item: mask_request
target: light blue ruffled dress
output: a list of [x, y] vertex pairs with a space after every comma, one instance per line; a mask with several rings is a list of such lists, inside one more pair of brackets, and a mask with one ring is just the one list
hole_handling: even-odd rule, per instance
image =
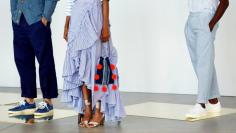
[[[112, 64], [117, 65], [117, 52], [111, 42], [106, 44], [102, 44], [100, 38], [102, 26], [103, 19], [102, 15], [101, 0], [76, 0], [73, 6], [70, 23], [68, 38], [68, 46], [66, 54], [63, 73], [64, 83], [62, 95], [61, 100], [65, 103], [72, 107], [79, 113], [83, 113], [84, 107], [85, 107], [81, 90], [81, 86], [85, 83], [88, 88], [92, 91], [92, 106], [95, 107], [96, 102], [101, 101], [101, 110], [105, 115], [105, 119], [108, 121], [119, 121], [124, 118], [126, 114], [122, 103], [120, 97], [119, 89], [115, 89], [109, 84], [106, 91], [102, 91], [102, 86], [98, 86], [99, 88], [94, 89], [95, 85], [95, 78], [98, 61], [101, 56], [107, 56], [107, 53], [112, 53], [108, 55]], [[119, 83], [117, 79], [114, 84], [119, 88]], [[118, 75], [117, 68], [112, 72]]]

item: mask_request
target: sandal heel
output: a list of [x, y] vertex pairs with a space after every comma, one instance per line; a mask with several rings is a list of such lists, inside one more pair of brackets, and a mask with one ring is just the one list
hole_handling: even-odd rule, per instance
[[78, 114], [78, 124], [81, 124], [82, 119], [83, 115], [84, 114]]
[[101, 125], [103, 126], [105, 122], [105, 118], [104, 116], [100, 124]]

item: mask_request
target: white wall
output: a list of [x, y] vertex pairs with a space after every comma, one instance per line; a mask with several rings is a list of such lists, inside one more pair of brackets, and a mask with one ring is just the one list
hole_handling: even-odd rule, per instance
[[[121, 91], [171, 93], [192, 94], [196, 93], [197, 82], [191, 65], [190, 60], [186, 46], [183, 29], [188, 14], [187, 5], [187, 0], [182, 1], [176, 0], [113, 0], [111, 3], [111, 18], [113, 39], [114, 43], [118, 50], [119, 54], [119, 65], [121, 80]], [[236, 77], [236, 60], [234, 60], [236, 47], [235, 43], [236, 7], [236, 1], [231, 0], [231, 6], [224, 17], [220, 28], [217, 35], [216, 46], [216, 65], [221, 91], [224, 95], [236, 95], [236, 82], [234, 82]], [[11, 25], [9, 7], [9, 1], [4, 0], [0, 4], [0, 86], [19, 86], [19, 78], [15, 66], [13, 58], [12, 37]], [[65, 0], [61, 0], [58, 4], [54, 17], [52, 26], [53, 32], [54, 51], [59, 84], [60, 88], [62, 87], [62, 79], [61, 77], [65, 52], [66, 48], [66, 44], [62, 38], [64, 22], [65, 18], [64, 14]]]

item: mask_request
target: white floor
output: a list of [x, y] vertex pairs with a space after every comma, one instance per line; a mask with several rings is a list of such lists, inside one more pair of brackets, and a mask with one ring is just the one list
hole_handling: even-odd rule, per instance
[[[25, 123], [25, 121], [16, 117], [9, 117], [8, 113], [7, 112], [9, 108], [14, 107], [12, 106], [0, 106], [0, 122], [13, 123]], [[54, 120], [56, 119], [60, 119], [72, 116], [76, 116], [78, 114], [76, 113], [72, 110], [55, 109], [54, 109], [54, 114], [53, 118]], [[45, 122], [45, 120], [40, 120], [35, 119], [35, 122]]]
[[[13, 123], [25, 123], [25, 121], [18, 117], [9, 117], [8, 112], [7, 114], [8, 109], [13, 107], [13, 104], [15, 104], [22, 100], [20, 94], [14, 93], [2, 93], [1, 91], [0, 96], [1, 100], [0, 101], [0, 122]], [[72, 110], [54, 109], [54, 114], [53, 119], [60, 119], [68, 117], [77, 115], [77, 113], [76, 113]], [[36, 118], [35, 122], [43, 122], [46, 120], [37, 120]], [[36, 99], [42, 99], [42, 95], [38, 95], [38, 98]]]
[[[164, 103], [152, 102], [147, 102], [143, 103], [126, 106], [125, 108], [127, 113], [127, 115], [138, 116], [150, 117], [157, 118], [165, 119], [180, 120], [186, 120], [185, 118], [185, 114], [190, 110], [192, 106], [191, 105], [179, 104]], [[17, 103], [20, 99], [21, 101], [21, 97], [18, 95], [20, 94], [10, 93], [0, 93], [1, 100], [0, 101], [0, 122], [17, 123], [24, 123], [24, 121], [10, 117], [8, 115], [7, 110], [13, 106], [13, 105], [10, 104]], [[53, 120], [54, 119], [59, 119], [72, 116], [76, 116], [78, 114], [72, 110], [57, 109], [55, 106], [54, 116]], [[221, 115], [222, 116], [236, 113], [236, 109], [230, 108], [223, 108]], [[203, 119], [208, 119], [213, 117], [211, 116], [207, 117]], [[43, 96], [39, 96], [40, 99]], [[42, 121], [38, 121], [36, 122], [40, 122]]]
[[[144, 103], [127, 106], [125, 107], [127, 114], [127, 115], [140, 116], [158, 118], [168, 119], [179, 120], [186, 120], [185, 118], [185, 114], [193, 107], [190, 105], [179, 104], [163, 103], [151, 102], [148, 102]], [[227, 108], [223, 108], [221, 115], [221, 116], [236, 113], [236, 109]], [[205, 119], [214, 118], [211, 116], [207, 116]], [[198, 121], [196, 120], [190, 120], [193, 121]]]

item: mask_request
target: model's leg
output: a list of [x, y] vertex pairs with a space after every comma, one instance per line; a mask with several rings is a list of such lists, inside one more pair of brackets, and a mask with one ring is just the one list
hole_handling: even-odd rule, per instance
[[[206, 106], [207, 108], [208, 113], [211, 113], [211, 115], [215, 115], [218, 116], [220, 114], [221, 110], [221, 105], [218, 98], [220, 97], [219, 87], [218, 84], [216, 70], [214, 65], [213, 70], [213, 78], [209, 92], [208, 103]], [[212, 34], [213, 42], [214, 42], [217, 29], [218, 29], [218, 25], [216, 25], [212, 32]]]
[[89, 127], [92, 128], [99, 126], [104, 124], [104, 119], [105, 119], [104, 115], [101, 111], [101, 101], [98, 101], [96, 104], [96, 110], [95, 111], [92, 119], [89, 123]]
[[42, 117], [52, 115], [53, 113], [53, 107], [51, 99], [53, 98], [57, 98], [58, 94], [57, 85], [57, 81], [55, 67], [53, 53], [50, 24], [46, 26], [43, 25], [41, 21], [38, 22], [29, 26], [28, 31], [29, 29], [29, 37], [32, 45], [34, 49], [35, 54], [39, 63], [39, 70], [40, 84], [44, 100], [45, 101], [39, 104], [39, 108], [35, 113], [35, 115]]
[[[204, 56], [206, 56], [206, 60], [208, 57], [206, 55], [210, 48], [205, 48], [207, 47], [202, 44], [203, 42], [206, 46], [207, 44], [207, 38], [204, 38], [205, 34], [202, 36], [200, 35], [204, 33], [202, 30], [200, 21], [202, 19], [200, 14], [195, 14], [191, 16], [190, 16], [188, 24], [186, 30], [186, 35], [188, 47], [190, 54], [192, 62], [196, 75], [198, 79], [198, 99], [197, 103], [194, 107], [194, 108], [190, 110], [188, 114], [186, 114], [186, 118], [189, 119], [194, 119], [203, 117], [207, 114], [205, 108], [205, 101], [201, 100], [199, 100], [199, 96], [202, 97], [202, 94], [205, 94], [204, 90], [201, 90], [202, 86], [202, 84], [206, 84], [207, 83], [202, 83], [205, 81], [204, 76], [208, 75], [207, 74], [206, 71], [208, 71], [207, 67], [208, 63], [204, 64], [205, 59]], [[206, 50], [208, 51], [203, 51]]]
[[198, 77], [198, 97], [197, 102], [200, 103], [207, 103], [209, 99], [209, 97], [212, 91], [211, 88], [214, 86], [211, 84], [218, 81], [213, 81], [217, 79], [216, 78], [214, 71], [215, 71], [214, 61], [215, 57], [214, 46], [214, 39], [213, 34], [210, 30], [208, 24], [210, 19], [209, 17], [211, 16], [202, 16], [201, 18], [203, 22], [203, 24], [198, 32], [197, 39], [197, 46], [198, 46], [197, 50], [198, 62], [196, 70]]
[[[21, 25], [17, 25], [13, 23], [14, 37], [14, 56], [17, 69], [19, 73], [21, 81], [22, 97], [31, 98], [35, 98], [37, 97], [36, 88], [36, 80], [35, 61], [35, 57], [34, 50], [31, 45], [30, 42], [29, 38], [27, 36], [27, 31], [23, 24], [25, 23], [21, 22], [24, 23]], [[23, 21], [24, 21], [24, 19], [20, 19]]]
[[198, 49], [198, 62], [196, 72], [197, 70], [198, 80], [198, 95], [197, 102], [200, 103], [207, 103], [211, 89], [211, 85], [213, 81], [214, 63], [214, 49], [213, 44], [211, 40], [211, 33], [208, 33], [204, 34], [204, 32], [201, 32], [200, 34], [199, 32], [197, 44], [199, 46]]
[[[189, 20], [186, 24], [185, 28], [185, 32], [186, 40], [188, 48], [192, 63], [195, 73], [197, 76], [198, 78], [197, 68], [198, 58], [197, 53], [197, 49], [198, 47], [196, 43], [197, 43], [197, 34], [196, 30], [198, 26], [194, 23], [192, 17], [190, 16]], [[203, 108], [205, 108], [205, 104], [200, 103]]]
[[91, 97], [91, 90], [88, 89], [86, 85], [83, 85], [81, 89], [82, 89], [83, 96], [84, 100], [85, 108], [84, 107], [85, 111], [84, 109], [84, 115], [81, 120], [80, 126], [84, 128], [88, 127], [88, 124], [91, 118], [92, 114], [92, 110]]
[[[216, 74], [215, 69], [215, 68], [213, 65], [213, 79], [211, 87], [209, 91], [208, 98], [210, 104], [208, 104], [208, 111], [211, 112], [220, 112], [221, 110], [221, 106], [219, 102], [218, 101], [218, 97], [220, 97], [219, 90], [217, 82]], [[218, 6], [215, 12], [215, 13], [210, 19], [207, 24], [207, 25], [210, 29], [211, 32], [212, 30], [212, 44], [214, 44], [215, 37], [216, 31], [218, 27], [218, 25], [217, 24], [224, 14], [229, 5], [229, 0], [223, 0], [221, 1], [220, 1]], [[214, 65], [214, 62], [213, 64]]]
[[[208, 98], [210, 103], [214, 104], [215, 102], [215, 104], [218, 103], [218, 99], [220, 96], [219, 88], [218, 84], [216, 71], [215, 66], [214, 64], [213, 73], [213, 78], [211, 86], [210, 90], [211, 88], [211, 90], [209, 94], [209, 98]], [[213, 30], [212, 32], [212, 36], [213, 42], [214, 44], [216, 34], [218, 27], [218, 23]]]
[[21, 83], [21, 96], [25, 98], [25, 100], [21, 102], [19, 106], [15, 107], [16, 108], [9, 109], [9, 113], [28, 114], [33, 114], [35, 110], [36, 107], [33, 99], [37, 97], [36, 85], [36, 81], [35, 62], [35, 57], [34, 50], [31, 45], [30, 41], [27, 35], [27, 27], [28, 25], [25, 20], [24, 16], [22, 16], [20, 23], [20, 25], [13, 23], [14, 43], [14, 57], [18, 72], [19, 72]]
[[49, 24], [46, 26], [43, 25], [42, 22], [39, 22], [32, 25], [31, 24], [30, 30], [31, 34], [30, 35], [31, 42], [34, 48], [37, 59], [39, 63], [39, 68], [40, 84], [42, 91], [43, 95], [43, 98], [48, 99], [57, 98], [58, 94], [57, 85], [57, 80], [56, 76], [54, 60], [53, 53], [52, 42], [51, 37], [51, 33], [50, 24]]

